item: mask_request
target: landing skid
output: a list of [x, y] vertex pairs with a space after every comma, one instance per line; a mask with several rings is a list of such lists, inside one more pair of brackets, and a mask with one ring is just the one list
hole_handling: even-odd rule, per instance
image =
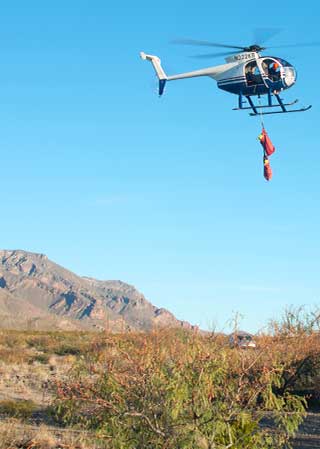
[[[298, 112], [303, 112], [308, 110], [313, 106], [311, 105], [303, 108], [297, 109], [287, 109], [286, 106], [291, 106], [298, 103], [298, 98], [292, 102], [288, 103], [283, 103], [283, 102], [279, 95], [275, 93], [273, 94], [277, 101], [277, 104], [272, 104], [272, 95], [270, 91], [268, 94], [268, 103], [264, 105], [255, 105], [252, 100], [251, 96], [245, 96], [245, 97], [250, 106], [243, 106], [244, 100], [242, 95], [239, 95], [239, 104], [238, 108], [234, 108], [233, 110], [250, 110], [254, 111], [250, 113], [250, 116], [262, 115], [275, 114], [289, 113]], [[258, 111], [258, 109], [270, 109], [273, 108], [280, 108], [280, 110], [274, 111], [268, 111], [266, 112]]]
[[[279, 104], [274, 104], [270, 105], [255, 105], [256, 110], [257, 109], [264, 108], [272, 108], [279, 107]], [[234, 108], [231, 110], [252, 110], [252, 108], [251, 106], [247, 106], [249, 107]], [[291, 106], [297, 103], [298, 103], [299, 100], [297, 99], [289, 103], [284, 103], [284, 106]]]
[[[298, 112], [303, 112], [308, 110], [311, 109], [312, 105], [307, 106], [309, 107], [299, 108], [301, 109], [285, 110], [281, 110], [269, 112], [263, 112], [262, 115], [275, 114], [289, 113]], [[260, 113], [252, 113], [252, 112], [248, 115], [253, 116], [260, 115]]]

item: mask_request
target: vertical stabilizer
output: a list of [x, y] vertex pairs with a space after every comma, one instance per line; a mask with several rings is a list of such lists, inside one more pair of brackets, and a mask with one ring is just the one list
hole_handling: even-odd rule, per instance
[[140, 55], [143, 60], [149, 60], [152, 64], [159, 80], [159, 97], [163, 94], [167, 79], [167, 76], [164, 71], [161, 65], [161, 60], [157, 56], [145, 54], [144, 52], [141, 52]]

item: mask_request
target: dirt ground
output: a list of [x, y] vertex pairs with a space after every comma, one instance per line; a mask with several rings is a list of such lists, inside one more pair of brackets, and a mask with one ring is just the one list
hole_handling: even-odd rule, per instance
[[[23, 423], [16, 420], [4, 419], [0, 419], [0, 449], [14, 448], [55, 449], [102, 449], [107, 447], [103, 441], [93, 441], [89, 433], [56, 428], [56, 427], [44, 424], [35, 425]], [[293, 449], [320, 449], [320, 413], [309, 413], [305, 421], [300, 428], [299, 434], [293, 443]], [[37, 442], [36, 446], [30, 446], [30, 442]]]
[[320, 413], [309, 413], [305, 421], [300, 427], [298, 436], [295, 440], [293, 445], [294, 449], [320, 449]]

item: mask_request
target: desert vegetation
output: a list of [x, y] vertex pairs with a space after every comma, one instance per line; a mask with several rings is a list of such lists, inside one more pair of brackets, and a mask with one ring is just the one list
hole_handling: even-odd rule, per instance
[[306, 313], [304, 309], [287, 310], [281, 322], [271, 323], [268, 333], [257, 337], [257, 348], [252, 350], [230, 348], [228, 338], [221, 334], [169, 329], [143, 333], [112, 334], [108, 333], [55, 333], [4, 331], [0, 333], [0, 368], [1, 372], [0, 393], [0, 448], [48, 448], [181, 449], [262, 449], [290, 448], [293, 438], [309, 407], [317, 407], [320, 395], [320, 338], [317, 313]]

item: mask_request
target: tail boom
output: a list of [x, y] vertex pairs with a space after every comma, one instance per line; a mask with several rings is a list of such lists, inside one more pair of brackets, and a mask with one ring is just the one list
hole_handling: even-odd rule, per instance
[[163, 94], [165, 86], [167, 81], [170, 81], [195, 77], [208, 76], [216, 80], [220, 78], [222, 73], [238, 64], [236, 63], [230, 63], [218, 66], [203, 69], [185, 73], [169, 76], [165, 72], [162, 67], [160, 58], [154, 55], [147, 54], [143, 52], [140, 52], [140, 55], [143, 60], [147, 60], [151, 62], [153, 66], [157, 76], [159, 80], [159, 97]]

